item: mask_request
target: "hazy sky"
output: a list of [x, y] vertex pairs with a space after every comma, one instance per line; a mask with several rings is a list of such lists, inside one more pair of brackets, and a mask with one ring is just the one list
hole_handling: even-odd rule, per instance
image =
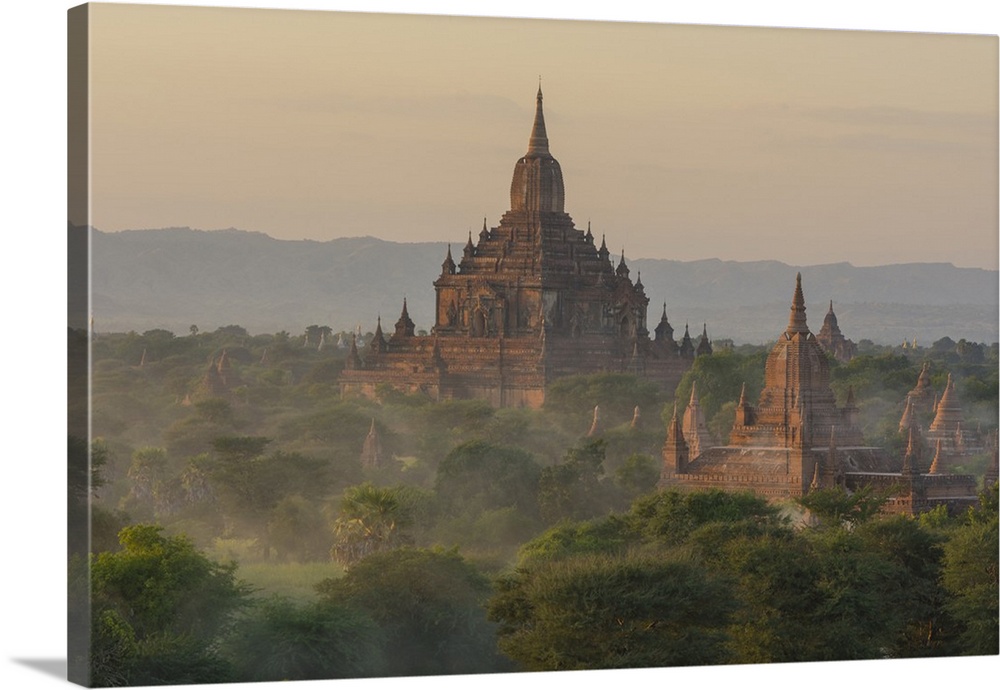
[[631, 257], [754, 259], [774, 258], [792, 263], [946, 261], [962, 266], [997, 267], [997, 37], [389, 15], [96, 4], [92, 6], [93, 224], [103, 231], [184, 225], [204, 229], [235, 227], [289, 239], [371, 235], [395, 241], [449, 240], [460, 243], [486, 219], [494, 226], [508, 206], [513, 163], [526, 149], [540, 74], [551, 150], [564, 169], [567, 212]]

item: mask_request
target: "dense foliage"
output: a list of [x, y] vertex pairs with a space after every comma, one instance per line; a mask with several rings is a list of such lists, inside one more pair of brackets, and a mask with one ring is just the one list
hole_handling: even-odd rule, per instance
[[[341, 398], [336, 383], [349, 340], [325, 327], [311, 326], [302, 334], [251, 335], [237, 325], [210, 332], [99, 334], [93, 342], [93, 445], [70, 438], [70, 518], [79, 526], [90, 507], [92, 672], [95, 685], [145, 684], [667, 665], [997, 653], [997, 503], [994, 492], [980, 509], [958, 519], [940, 511], [914, 519], [881, 517], [876, 494], [819, 492], [782, 511], [754, 496], [719, 492], [656, 492], [665, 418], [683, 410], [695, 385], [711, 432], [724, 441], [742, 387], [753, 400], [763, 384], [764, 348], [725, 349], [697, 359], [673, 396], [620, 373], [571, 377], [554, 385], [543, 409], [495, 409], [480, 401], [438, 402], [381, 388], [377, 399]], [[997, 348], [941, 341], [922, 351], [869, 348], [849, 364], [831, 363], [832, 384], [841, 402], [853, 391], [868, 442], [894, 447], [902, 401], [926, 359], [938, 389], [952, 372], [969, 422], [995, 429], [997, 410]], [[381, 443], [378, 462], [362, 461], [363, 440], [373, 427]], [[85, 587], [86, 550], [76, 549], [70, 582]], [[972, 456], [964, 469], [981, 475], [987, 456]], [[598, 432], [588, 437], [595, 405], [601, 410]], [[807, 509], [813, 517], [807, 525], [791, 518]], [[81, 529], [70, 546], [88, 543]]]

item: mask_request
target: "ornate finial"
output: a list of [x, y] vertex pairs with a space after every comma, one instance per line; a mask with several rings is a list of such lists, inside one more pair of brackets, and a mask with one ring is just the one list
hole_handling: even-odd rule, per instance
[[450, 242], [447, 249], [446, 257], [442, 264], [442, 275], [451, 275], [456, 273], [456, 265], [453, 259], [451, 251]]
[[806, 318], [804, 299], [801, 283], [801, 273], [797, 273], [796, 280], [796, 286], [793, 298], [789, 322], [786, 333], [790, 335], [796, 333], [808, 333], [808, 328]]
[[663, 308], [662, 311], [661, 320], [665, 320], [667, 319], [666, 308], [666, 303], [664, 300], [663, 304]]
[[529, 146], [525, 157], [531, 157], [546, 156], [550, 154], [544, 119], [542, 103], [543, 98], [540, 83], [536, 98], [536, 110], [535, 117], [529, 141]]
[[624, 253], [624, 249], [623, 247], [619, 263], [616, 270], [616, 274], [619, 276], [628, 276], [629, 270], [625, 261]]

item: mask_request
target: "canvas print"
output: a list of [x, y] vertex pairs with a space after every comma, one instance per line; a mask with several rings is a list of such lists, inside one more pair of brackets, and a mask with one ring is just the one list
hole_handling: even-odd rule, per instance
[[69, 276], [69, 670], [74, 683], [104, 687], [997, 655], [998, 292], [997, 37], [105, 4], [70, 9]]

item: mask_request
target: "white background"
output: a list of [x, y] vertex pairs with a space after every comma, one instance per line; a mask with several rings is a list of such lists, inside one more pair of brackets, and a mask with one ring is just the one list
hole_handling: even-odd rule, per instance
[[[65, 670], [65, 265], [65, 72], [66, 10], [74, 4], [57, 0], [16, 0], [5, 4], [0, 37], [3, 94], [0, 100], [3, 141], [0, 158], [3, 241], [1, 279], [3, 283], [0, 383], [3, 478], [2, 604], [3, 633], [0, 678], [5, 689], [62, 687]], [[202, 2], [206, 5], [410, 12], [746, 25], [814, 27], [997, 34], [997, 11], [989, 3], [964, 0], [935, 3], [843, 0], [823, 3], [779, 2], [769, 0], [686, 3], [684, 7], [656, 7], [653, 3], [632, 1], [559, 3], [545, 0], [496, 2], [329, 2], [272, 0], [268, 2]], [[933, 661], [814, 664], [728, 668], [645, 670], [609, 673], [538, 674], [404, 681], [423, 688], [501, 687], [509, 683], [539, 687], [564, 682], [591, 687], [631, 684], [644, 686], [669, 684], [709, 687], [729, 683], [761, 688], [782, 684], [808, 684], [811, 688], [874, 687], [876, 680], [892, 684], [917, 683], [922, 687], [944, 687], [998, 677], [1000, 657]], [[317, 681], [300, 687], [402, 688], [403, 681]], [[265, 689], [288, 686], [267, 682], [249, 687]]]

